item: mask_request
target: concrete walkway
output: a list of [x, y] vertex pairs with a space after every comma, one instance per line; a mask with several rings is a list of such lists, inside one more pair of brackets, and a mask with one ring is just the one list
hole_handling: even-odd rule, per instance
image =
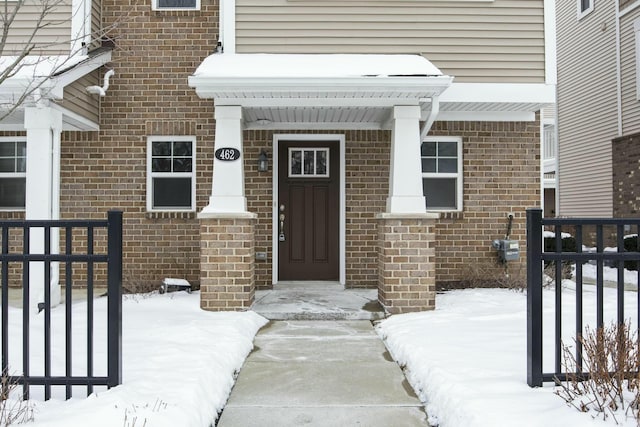
[[219, 421], [218, 427], [352, 426], [386, 427], [391, 426], [428, 426], [423, 407], [397, 364], [391, 359], [384, 345], [375, 332], [370, 321], [342, 321], [273, 321], [262, 329], [256, 337], [254, 351], [247, 359]]
[[273, 290], [256, 290], [255, 301], [251, 309], [266, 318], [272, 320], [378, 320], [385, 318], [385, 313], [382, 307], [378, 302], [378, 289], [345, 289], [343, 285], [333, 282], [281, 282], [273, 286]]

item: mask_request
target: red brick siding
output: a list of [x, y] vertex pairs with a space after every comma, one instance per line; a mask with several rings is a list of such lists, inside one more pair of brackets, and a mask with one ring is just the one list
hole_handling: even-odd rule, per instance
[[150, 2], [124, 2], [120, 0], [103, 0], [103, 25], [116, 25], [113, 32], [116, 44], [110, 65], [115, 71], [106, 97], [102, 98], [100, 132], [68, 132], [63, 134], [61, 160], [61, 217], [66, 218], [104, 218], [109, 209], [124, 209], [124, 271], [125, 281], [159, 284], [163, 277], [180, 277], [199, 284], [200, 227], [195, 214], [146, 214], [146, 138], [150, 135], [196, 135], [197, 212], [207, 205], [211, 187], [214, 125], [212, 100], [201, 100], [186, 81], [204, 58], [214, 51], [218, 37], [218, 1], [202, 0], [201, 11], [152, 12]]
[[496, 253], [491, 245], [492, 239], [503, 238], [507, 230], [507, 213], [512, 212], [514, 216], [511, 238], [519, 241], [521, 249], [520, 262], [509, 262], [510, 269], [522, 269], [525, 261], [526, 231], [525, 212], [527, 208], [540, 207], [540, 144], [539, 121], [531, 122], [436, 122], [429, 135], [449, 135], [463, 137], [463, 204], [464, 211], [458, 214], [444, 215], [437, 225], [436, 238], [436, 280], [439, 285], [463, 280], [466, 270], [478, 264], [495, 266]]

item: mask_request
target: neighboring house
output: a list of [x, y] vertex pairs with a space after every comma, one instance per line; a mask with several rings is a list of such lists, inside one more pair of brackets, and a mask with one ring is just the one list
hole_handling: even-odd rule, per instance
[[611, 1], [595, 0], [582, 0], [575, 2], [557, 2], [558, 115], [559, 147], [559, 199], [558, 214], [562, 216], [612, 216], [621, 217], [638, 215], [638, 162], [640, 154], [637, 148], [640, 131], [640, 67], [638, 63], [640, 56], [640, 1], [620, 0]]
[[[524, 263], [525, 208], [541, 206], [541, 108], [555, 102], [553, 34], [553, 2], [540, 0], [412, 1], [354, 1], [222, 0], [220, 6], [212, 0], [74, 0], [86, 14], [99, 15], [103, 28], [112, 28], [115, 48], [89, 84], [98, 86], [108, 69], [116, 71], [104, 96], [91, 95], [90, 114], [65, 112], [66, 93], [35, 105], [26, 104], [24, 122], [7, 123], [3, 146], [18, 158], [26, 140], [26, 170], [8, 171], [6, 177], [26, 180], [26, 202], [6, 206], [4, 217], [103, 218], [108, 209], [124, 209], [124, 273], [127, 281], [159, 284], [163, 277], [182, 277], [201, 286], [202, 307], [209, 310], [247, 309], [256, 290], [296, 280], [339, 282], [347, 287], [378, 287], [381, 303], [392, 313], [434, 308], [436, 286], [453, 286], [469, 277], [479, 265], [504, 275], [491, 242], [507, 234], [509, 214], [514, 219], [510, 237], [519, 241], [524, 253], [508, 267], [519, 270]], [[31, 191], [42, 192], [53, 208], [40, 212], [40, 203], [31, 203]], [[38, 157], [39, 148], [52, 148], [54, 169], [45, 169], [50, 159]], [[74, 128], [63, 125], [69, 116], [86, 125]]]
[[557, 138], [556, 115], [555, 105], [550, 108], [545, 108], [541, 111], [542, 131], [542, 166], [543, 198], [543, 215], [546, 217], [555, 217], [557, 210], [556, 206], [557, 188]]

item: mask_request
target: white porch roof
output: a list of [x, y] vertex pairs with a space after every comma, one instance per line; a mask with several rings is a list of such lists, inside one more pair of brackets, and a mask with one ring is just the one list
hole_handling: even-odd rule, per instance
[[391, 107], [395, 105], [421, 105], [422, 120], [435, 119], [432, 110], [438, 114], [437, 120], [533, 120], [535, 112], [555, 101], [555, 90], [552, 85], [538, 84], [491, 84], [453, 83], [453, 77], [445, 75], [427, 59], [419, 55], [295, 54], [229, 54], [217, 53], [206, 58], [189, 79], [189, 84], [201, 98], [215, 99], [215, 105], [237, 105], [243, 107], [244, 129], [323, 129], [332, 128], [355, 129], [389, 129]]
[[[111, 50], [103, 49], [88, 55], [76, 55], [27, 56], [21, 59], [13, 56], [0, 56], [0, 77], [6, 77], [0, 84], [0, 113], [2, 113], [2, 106], [11, 107], [26, 94], [28, 95], [21, 105], [6, 116], [0, 122], [0, 130], [24, 130], [24, 107], [43, 101], [52, 100], [62, 100], [65, 87], [111, 60]], [[56, 104], [52, 104], [53, 108], [60, 110], [63, 115], [63, 130], [94, 130], [97, 125]], [[9, 76], [4, 76], [4, 70], [12, 70]], [[13, 69], [16, 60], [19, 65]]]
[[201, 98], [213, 98], [216, 105], [242, 105], [245, 128], [319, 128], [326, 127], [379, 129], [388, 128], [391, 108], [395, 105], [422, 105], [428, 113], [433, 99], [439, 96], [450, 86], [453, 78], [445, 75], [424, 57], [417, 55], [352, 55], [302, 54], [298, 55], [266, 54], [213, 54], [205, 59], [189, 79], [189, 83]]

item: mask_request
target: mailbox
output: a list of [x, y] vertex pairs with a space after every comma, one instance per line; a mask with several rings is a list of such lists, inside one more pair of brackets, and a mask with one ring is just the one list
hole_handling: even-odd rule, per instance
[[519, 260], [519, 243], [517, 240], [503, 239], [493, 240], [492, 246], [498, 251], [498, 257], [501, 262], [514, 261]]

